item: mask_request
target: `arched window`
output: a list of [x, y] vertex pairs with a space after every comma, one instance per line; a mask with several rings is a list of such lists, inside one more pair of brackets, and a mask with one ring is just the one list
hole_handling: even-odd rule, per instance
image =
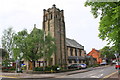
[[52, 19], [52, 12], [50, 15], [50, 19]]
[[47, 21], [47, 16], [43, 17], [45, 18], [45, 21]]

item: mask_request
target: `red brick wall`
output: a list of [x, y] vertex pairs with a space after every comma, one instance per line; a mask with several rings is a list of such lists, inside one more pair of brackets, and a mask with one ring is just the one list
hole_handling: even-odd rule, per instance
[[91, 56], [94, 58], [96, 58], [97, 62], [97, 63], [101, 63], [102, 62], [102, 58], [100, 58], [101, 56], [100, 57], [100, 52], [95, 49], [91, 49], [93, 50], [91, 51], [86, 55]]

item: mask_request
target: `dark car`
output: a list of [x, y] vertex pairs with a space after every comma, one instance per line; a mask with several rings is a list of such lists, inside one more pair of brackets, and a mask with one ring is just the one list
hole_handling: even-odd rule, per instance
[[68, 66], [68, 69], [81, 69], [81, 65], [79, 64], [70, 64], [72, 65]]

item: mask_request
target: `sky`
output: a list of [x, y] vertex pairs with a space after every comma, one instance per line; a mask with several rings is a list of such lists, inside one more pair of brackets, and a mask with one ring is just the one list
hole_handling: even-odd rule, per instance
[[20, 30], [27, 29], [28, 31], [32, 31], [35, 23], [36, 25], [36, 27], [40, 29], [42, 29], [43, 13], [43, 9], [47, 9], [52, 7], [53, 4], [56, 4], [56, 7], [60, 9], [61, 11], [63, 8], [64, 12], [65, 21], [66, 33], [66, 37], [72, 39], [76, 40], [79, 43], [84, 46], [84, 50], [85, 49], [87, 53], [89, 52], [94, 48], [98, 50], [104, 47], [107, 43], [106, 41], [102, 41], [98, 36], [99, 32], [98, 30], [99, 24], [99, 18], [95, 19], [90, 11], [91, 10], [90, 7], [85, 7], [84, 4], [86, 0], [0, 0], [0, 47], [2, 47], [1, 43], [1, 39], [4, 30], [10, 28], [8, 27], [12, 27], [15, 32], [22, 31]]

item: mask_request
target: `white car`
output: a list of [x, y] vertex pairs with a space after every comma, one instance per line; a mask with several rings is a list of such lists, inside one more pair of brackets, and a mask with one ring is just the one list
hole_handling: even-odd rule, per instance
[[113, 59], [112, 64], [116, 64], [116, 60], [114, 60]]
[[101, 63], [99, 64], [101, 65], [107, 65], [107, 62], [103, 62]]
[[88, 68], [87, 67], [87, 65], [85, 63], [81, 63], [80, 65], [82, 69]]

